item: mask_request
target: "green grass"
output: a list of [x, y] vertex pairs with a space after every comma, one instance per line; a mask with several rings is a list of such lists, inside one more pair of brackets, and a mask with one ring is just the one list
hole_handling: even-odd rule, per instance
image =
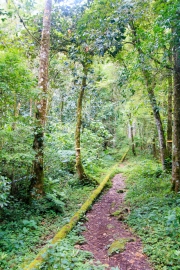
[[135, 232], [139, 235], [143, 242], [144, 247], [144, 251], [149, 257], [154, 266], [154, 269], [161, 270], [176, 270], [180, 269], [180, 194], [176, 195], [170, 191], [171, 187], [170, 178], [171, 178], [170, 174], [164, 173], [161, 169], [161, 165], [149, 158], [142, 157], [144, 158], [132, 158], [127, 166], [123, 170], [123, 171], [127, 178], [127, 186], [128, 190], [126, 198], [126, 202], [131, 208], [131, 212], [127, 220], [128, 225], [133, 228]]

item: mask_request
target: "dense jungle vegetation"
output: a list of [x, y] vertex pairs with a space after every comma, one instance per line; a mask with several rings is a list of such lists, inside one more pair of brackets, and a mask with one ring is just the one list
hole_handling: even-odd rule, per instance
[[[161, 270], [180, 270], [180, 106], [180, 0], [53, 0], [0, 0], [0, 220], [0, 269], [22, 269], [31, 262], [35, 255], [73, 215], [87, 198], [93, 189], [100, 183], [111, 166], [118, 162], [129, 146], [128, 163], [121, 170], [127, 178], [127, 191], [126, 202], [132, 210], [126, 221], [142, 239], [145, 253], [150, 257], [155, 269]], [[93, 266], [91, 254], [84, 252], [77, 252], [74, 248], [75, 244], [84, 240], [78, 235], [83, 228], [82, 219], [67, 238], [50, 251], [49, 258], [39, 269], [106, 269], [101, 264]]]

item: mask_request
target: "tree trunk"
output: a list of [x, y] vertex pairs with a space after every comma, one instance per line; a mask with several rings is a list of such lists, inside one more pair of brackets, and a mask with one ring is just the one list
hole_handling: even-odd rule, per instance
[[157, 156], [156, 149], [156, 141], [154, 136], [152, 143], [152, 153], [154, 158], [158, 157]]
[[134, 134], [132, 119], [131, 118], [131, 114], [128, 115], [129, 119], [129, 133], [131, 141], [131, 147], [133, 155], [136, 156], [135, 146], [134, 141], [134, 136], [133, 132]]
[[63, 124], [63, 119], [64, 105], [64, 96], [62, 96], [62, 99], [60, 105], [60, 120]]
[[52, 0], [46, 0], [43, 19], [43, 27], [41, 40], [40, 59], [38, 85], [41, 91], [39, 99], [40, 100], [37, 104], [36, 109], [36, 126], [34, 134], [34, 138], [33, 147], [36, 153], [34, 162], [33, 167], [33, 176], [30, 187], [30, 192], [35, 187], [37, 194], [42, 195], [44, 194], [44, 183], [43, 185], [44, 177], [44, 170], [43, 166], [44, 152], [44, 130], [46, 119], [47, 102], [48, 84], [48, 72], [49, 58], [50, 36], [51, 18]]
[[133, 155], [136, 156], [135, 146], [134, 141], [133, 130], [133, 126], [131, 126], [130, 129], [131, 137], [132, 151]]
[[[167, 128], [167, 153], [169, 158], [171, 159], [172, 157], [172, 104], [173, 88], [172, 72], [171, 70], [168, 74], [168, 111]], [[170, 56], [170, 62], [172, 65], [172, 60]]]
[[146, 71], [143, 71], [144, 76], [146, 81], [147, 89], [148, 94], [150, 102], [152, 107], [153, 113], [155, 120], [158, 133], [159, 143], [160, 149], [160, 153], [162, 166], [165, 171], [166, 168], [166, 157], [167, 159], [166, 143], [165, 138], [164, 131], [158, 106], [156, 100], [154, 92], [154, 88], [155, 84], [153, 83], [152, 82], [150, 74]]
[[21, 106], [21, 102], [19, 100], [18, 103], [15, 96], [14, 105], [14, 117], [15, 119], [13, 123], [12, 124], [12, 130], [15, 130], [16, 128], [16, 121], [19, 115], [20, 110]]
[[32, 117], [32, 113], [33, 109], [32, 99], [30, 97], [29, 105], [30, 109], [29, 116]]
[[158, 106], [157, 105], [156, 98], [154, 93], [154, 89], [155, 83], [153, 82], [154, 80], [148, 70], [149, 68], [149, 63], [146, 63], [144, 60], [144, 54], [141, 48], [141, 42], [137, 34], [136, 28], [133, 21], [132, 21], [130, 26], [131, 26], [132, 31], [133, 35], [133, 41], [134, 47], [135, 45], [139, 54], [140, 60], [140, 61], [143, 67], [141, 69], [145, 79], [147, 87], [147, 90], [149, 98], [152, 108], [155, 120], [158, 133], [159, 142], [160, 148], [161, 161], [163, 169], [165, 170], [166, 168], [166, 160], [167, 156], [166, 143], [165, 138], [164, 131]]
[[176, 192], [180, 192], [180, 45], [179, 36], [180, 28], [178, 32], [176, 28], [176, 32], [174, 31], [175, 40], [174, 41], [174, 49], [173, 53], [174, 65], [174, 93], [173, 97], [174, 107], [173, 136], [173, 145], [172, 150], [173, 148], [172, 157], [172, 190]]
[[76, 126], [75, 137], [76, 155], [76, 168], [79, 180], [81, 180], [83, 183], [83, 180], [87, 179], [82, 163], [81, 156], [81, 149], [80, 136], [81, 132], [82, 116], [82, 103], [85, 90], [86, 86], [87, 76], [87, 68], [84, 63], [83, 66], [83, 76], [81, 89], [78, 100], [77, 105], [77, 117]]

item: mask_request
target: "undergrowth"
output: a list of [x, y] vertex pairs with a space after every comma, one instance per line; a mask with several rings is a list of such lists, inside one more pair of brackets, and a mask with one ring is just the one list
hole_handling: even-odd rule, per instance
[[81, 222], [79, 222], [77, 226], [70, 232], [68, 236], [59, 243], [51, 246], [47, 251], [48, 252], [44, 255], [46, 256], [46, 260], [40, 265], [38, 269], [49, 270], [55, 269], [62, 270], [95, 270], [93, 269], [101, 270], [105, 269], [103, 265], [100, 264], [100, 262], [96, 262], [96, 264], [94, 267], [93, 257], [91, 253], [86, 251], [83, 251], [78, 248], [80, 244], [84, 243], [84, 238], [80, 235], [84, 227], [83, 227]]
[[44, 198], [38, 201], [34, 201], [31, 206], [29, 206], [21, 202], [13, 201], [5, 211], [1, 217], [3, 220], [0, 224], [0, 270], [11, 269], [17, 270], [17, 265], [21, 264], [25, 260], [29, 263], [34, 258], [36, 253], [49, 241], [64, 224], [68, 223], [72, 215], [80, 208], [81, 204], [85, 201], [89, 194], [95, 187], [88, 186], [71, 188], [66, 186], [62, 200], [55, 198], [53, 200], [52, 196], [48, 195], [48, 199]]
[[156, 162], [148, 158], [144, 158], [137, 160], [137, 157], [136, 160], [131, 160], [128, 166], [125, 167], [124, 172], [127, 177], [127, 186], [128, 190], [126, 198], [126, 203], [130, 205], [131, 209], [131, 212], [127, 220], [128, 225], [133, 228], [136, 233], [141, 237], [144, 245], [144, 252], [149, 256], [152, 263], [153, 263], [154, 269], [161, 270], [180, 270], [180, 196], [178, 193], [177, 195], [170, 191], [171, 187], [170, 178], [171, 178], [170, 174], [163, 172], [160, 165]]
[[[46, 183], [46, 196], [41, 199], [32, 201], [32, 205], [28, 205], [23, 202], [11, 198], [7, 207], [5, 207], [1, 213], [0, 220], [0, 270], [5, 270], [9, 269], [13, 270], [22, 269], [21, 265], [28, 265], [42, 247], [44, 247], [53, 237], [62, 226], [69, 222], [70, 219], [73, 215], [81, 206], [89, 196], [92, 190], [94, 190], [94, 186], [82, 186], [76, 178], [74, 174], [64, 175], [63, 181], [49, 177]], [[60, 246], [55, 247], [56, 251], [54, 251], [54, 270], [59, 262], [59, 253], [64, 254], [66, 262], [64, 260], [63, 262], [65, 266], [69, 260], [74, 265], [73, 268], [69, 265], [60, 269], [94, 269], [91, 263], [90, 255], [74, 250], [74, 243], [72, 240], [71, 234], [67, 239], [63, 240]], [[87, 172], [88, 174], [92, 174], [98, 181], [100, 183], [104, 176], [108, 171], [109, 167], [116, 163], [117, 160], [120, 160], [121, 153], [114, 152], [109, 154], [108, 151], [101, 158], [101, 162], [93, 163]], [[95, 269], [103, 269], [99, 266]], [[86, 260], [87, 264], [83, 264]], [[52, 268], [42, 268], [45, 269], [50, 269]], [[90, 264], [87, 263], [89, 259]], [[52, 251], [50, 248], [50, 254]]]

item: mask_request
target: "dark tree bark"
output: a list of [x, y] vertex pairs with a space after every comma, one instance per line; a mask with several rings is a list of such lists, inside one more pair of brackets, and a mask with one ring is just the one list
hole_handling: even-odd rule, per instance
[[42, 195], [44, 194], [44, 168], [43, 164], [44, 156], [44, 130], [46, 119], [47, 104], [48, 82], [48, 74], [49, 58], [50, 38], [51, 16], [52, 0], [46, 0], [43, 19], [43, 27], [41, 40], [40, 57], [39, 74], [38, 85], [41, 91], [40, 97], [36, 107], [36, 126], [34, 134], [34, 138], [33, 147], [36, 153], [34, 162], [33, 167], [33, 176], [30, 187], [30, 192], [35, 187], [37, 194]]
[[172, 190], [176, 192], [180, 192], [180, 41], [179, 37], [180, 31], [180, 27], [177, 27], [177, 29], [174, 29], [173, 33], [174, 37], [174, 48], [173, 52], [174, 68], [174, 91], [173, 95], [174, 109], [173, 130], [173, 145], [172, 150], [173, 148], [172, 157]]
[[76, 168], [79, 180], [83, 181], [82, 182], [87, 179], [82, 163], [81, 154], [81, 133], [82, 115], [82, 105], [84, 93], [87, 85], [87, 68], [85, 64], [83, 62], [83, 73], [82, 84], [77, 104], [77, 115], [76, 126], [75, 137], [76, 155]]

